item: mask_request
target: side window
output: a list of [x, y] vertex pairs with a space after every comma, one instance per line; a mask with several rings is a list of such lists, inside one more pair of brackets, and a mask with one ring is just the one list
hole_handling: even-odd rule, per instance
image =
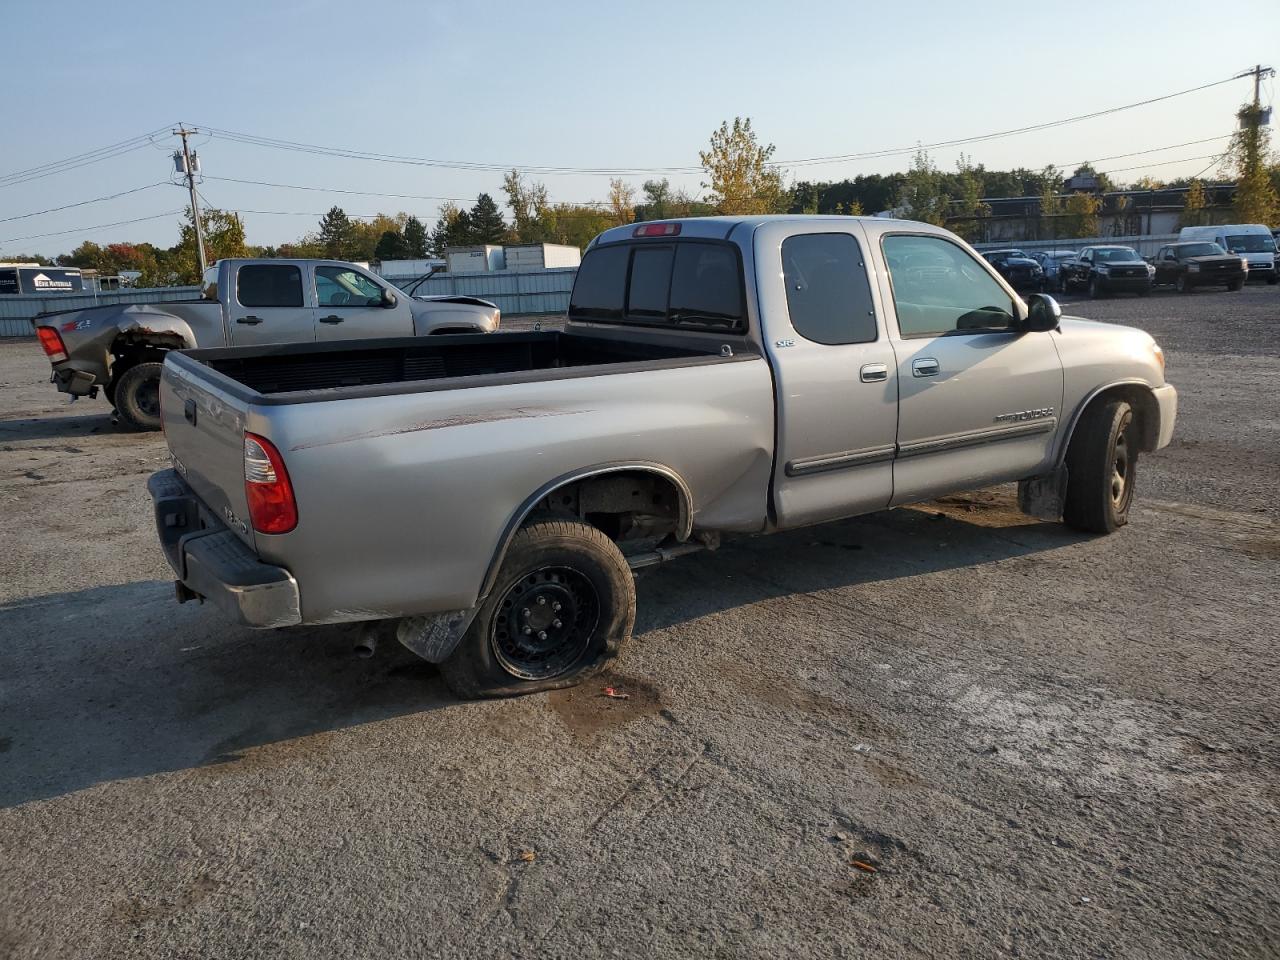
[[666, 317], [671, 277], [673, 250], [669, 247], [636, 247], [633, 254], [626, 312], [628, 316], [661, 321]]
[[301, 271], [299, 267], [287, 265], [247, 265], [239, 268], [237, 278], [237, 292], [239, 304], [246, 307], [303, 307], [303, 297]]
[[314, 269], [317, 292], [317, 302], [323, 306], [353, 306], [364, 307], [381, 305], [382, 289], [370, 279], [352, 269], [332, 266], [318, 266]]
[[852, 235], [840, 233], [823, 233], [788, 237], [782, 244], [781, 252], [789, 313], [793, 327], [808, 340], [830, 345], [872, 342], [877, 339], [877, 329], [868, 277], [860, 246]]
[[937, 336], [958, 333], [996, 332], [1014, 329], [1017, 314], [1012, 299], [990, 274], [963, 249], [941, 237], [912, 235], [892, 235], [884, 237], [882, 245], [889, 271], [900, 331], [903, 337]]

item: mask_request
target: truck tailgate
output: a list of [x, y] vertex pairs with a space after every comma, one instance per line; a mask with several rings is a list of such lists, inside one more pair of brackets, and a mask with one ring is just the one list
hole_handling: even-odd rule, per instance
[[175, 468], [205, 505], [251, 548], [254, 544], [254, 534], [250, 526], [244, 479], [244, 436], [248, 405], [202, 377], [199, 368], [175, 365], [172, 356], [164, 365], [160, 391], [163, 427]]

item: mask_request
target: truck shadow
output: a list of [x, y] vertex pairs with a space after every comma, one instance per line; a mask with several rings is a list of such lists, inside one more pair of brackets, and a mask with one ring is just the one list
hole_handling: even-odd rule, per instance
[[[443, 708], [468, 709], [449, 694], [435, 668], [385, 639], [374, 659], [358, 660], [352, 653], [357, 628], [346, 626], [258, 632], [231, 627], [213, 609], [173, 604], [170, 583], [150, 581], [49, 595], [0, 604], [0, 808], [63, 795], [106, 782], [241, 761], [251, 748], [295, 740], [301, 749], [316, 735]], [[1084, 538], [1054, 524], [1037, 524], [1008, 513], [1008, 495], [991, 502], [965, 498], [760, 538], [745, 538], [726, 544], [717, 554], [688, 557], [641, 578], [637, 635], [774, 597], [867, 584], [992, 562], [1058, 548]]]
[[143, 437], [151, 434], [137, 434], [113, 423], [109, 407], [99, 407], [104, 412], [82, 415], [66, 415], [56, 414], [0, 420], [0, 441], [65, 439], [101, 434], [122, 434]]

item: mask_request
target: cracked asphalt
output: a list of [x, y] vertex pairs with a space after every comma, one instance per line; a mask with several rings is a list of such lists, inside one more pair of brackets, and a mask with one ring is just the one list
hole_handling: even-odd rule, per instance
[[251, 957], [1272, 957], [1280, 955], [1280, 543], [1275, 520], [1280, 433], [1280, 289], [1254, 285], [1242, 292], [1072, 303], [1067, 312], [1148, 328], [1163, 344], [1182, 405], [1174, 444], [1141, 462], [1132, 524], [1112, 537], [1090, 538], [1018, 515], [1009, 486], [767, 538], [741, 539], [643, 575], [635, 640], [614, 674], [588, 687], [496, 703], [453, 701], [433, 669], [394, 645], [357, 660], [350, 628], [241, 631], [194, 604], [177, 605], [152, 528], [144, 478], [166, 462], [162, 438], [117, 432], [102, 400], [69, 404], [53, 390], [35, 340], [0, 342], [0, 958]]

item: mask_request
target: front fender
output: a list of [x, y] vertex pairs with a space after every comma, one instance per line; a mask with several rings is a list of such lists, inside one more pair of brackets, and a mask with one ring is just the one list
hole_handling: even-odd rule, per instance
[[499, 329], [501, 312], [495, 305], [489, 304], [442, 301], [415, 301], [412, 306], [415, 335], [422, 336], [444, 331], [492, 333]]

